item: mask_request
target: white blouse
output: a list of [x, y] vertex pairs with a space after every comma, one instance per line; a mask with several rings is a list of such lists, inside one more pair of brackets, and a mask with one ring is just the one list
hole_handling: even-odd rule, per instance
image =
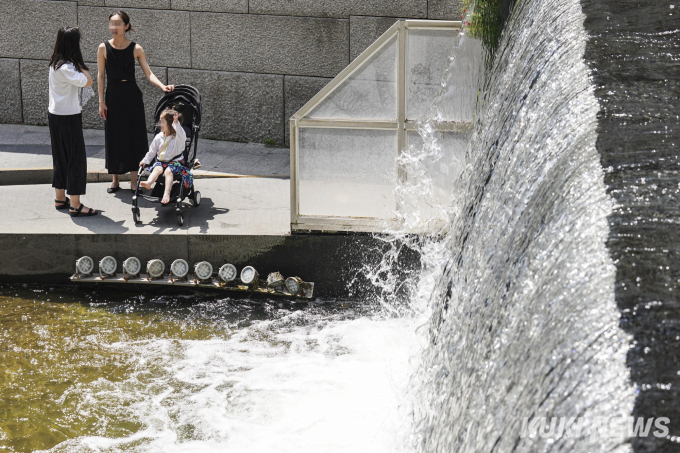
[[182, 156], [186, 146], [186, 133], [180, 123], [176, 121], [172, 124], [177, 134], [166, 137], [163, 132], [157, 134], [151, 142], [149, 150], [142, 161], [147, 165], [151, 164], [156, 156], [160, 162], [170, 162], [177, 159]]
[[49, 78], [49, 104], [48, 109], [49, 113], [56, 115], [73, 115], [81, 113], [81, 108], [79, 96], [79, 89], [83, 87], [87, 84], [87, 77], [81, 72], [76, 71], [72, 63], [64, 63], [56, 72], [53, 67], [50, 67]]

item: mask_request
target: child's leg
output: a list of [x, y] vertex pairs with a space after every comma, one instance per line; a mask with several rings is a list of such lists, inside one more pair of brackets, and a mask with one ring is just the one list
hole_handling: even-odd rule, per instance
[[173, 174], [169, 167], [164, 171], [165, 181], [165, 190], [163, 198], [161, 202], [163, 204], [169, 203], [170, 199], [170, 195], [174, 179]]
[[140, 184], [143, 187], [147, 189], [151, 189], [152, 184], [155, 182], [163, 171], [163, 168], [160, 166], [158, 166], [153, 169], [147, 181]]

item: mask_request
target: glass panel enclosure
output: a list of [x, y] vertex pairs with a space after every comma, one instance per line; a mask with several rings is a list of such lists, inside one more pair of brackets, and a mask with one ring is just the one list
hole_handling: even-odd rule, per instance
[[[406, 70], [407, 82], [407, 119], [416, 120], [428, 114], [428, 108], [442, 91], [442, 80], [445, 72], [451, 64], [451, 57], [459, 41], [459, 30], [435, 30], [417, 29], [409, 31], [407, 42], [407, 66]], [[444, 118], [445, 122], [450, 119]]]
[[[416, 215], [425, 219], [423, 230], [431, 231], [447, 215], [443, 208], [451, 202], [453, 185], [463, 169], [465, 150], [477, 93], [475, 84], [461, 85], [462, 81], [477, 79], [470, 68], [481, 62], [481, 44], [477, 56], [471, 39], [459, 34], [460, 21], [401, 20], [397, 22], [291, 118], [291, 230], [352, 231], [384, 231], [385, 227], [396, 227], [398, 219], [404, 219], [398, 209], [411, 209], [408, 200], [401, 199], [398, 207], [394, 192], [398, 184], [428, 182], [432, 189]], [[425, 145], [410, 121], [425, 116], [445, 85], [447, 98], [452, 93], [456, 106], [439, 106], [444, 120], [431, 125], [437, 132], [435, 146]], [[409, 159], [399, 160], [401, 153], [413, 151], [426, 154], [421, 165], [412, 166]], [[456, 64], [452, 68], [450, 56], [456, 53]], [[468, 63], [471, 56], [477, 59]]]
[[441, 82], [447, 87], [443, 95], [444, 102], [440, 102], [438, 106], [439, 111], [444, 121], [459, 122], [472, 122], [484, 63], [482, 57], [483, 53], [482, 44], [480, 40], [461, 35], [456, 43], [455, 54], [455, 59], [449, 70], [444, 73], [444, 78]]
[[331, 216], [365, 218], [393, 218], [396, 207], [393, 191], [396, 180], [396, 131], [343, 129], [300, 128], [299, 147], [300, 153], [299, 166], [300, 216]]
[[434, 205], [445, 206], [450, 206], [453, 200], [454, 186], [464, 167], [468, 137], [460, 133], [450, 132], [440, 132], [435, 135], [435, 143], [428, 143], [426, 149], [422, 137], [416, 132], [412, 131], [408, 133], [408, 146], [416, 148], [418, 154], [428, 153], [431, 157], [423, 161], [420, 170], [424, 172], [423, 176], [431, 180], [432, 195], [434, 199]]
[[309, 114], [308, 118], [353, 118], [376, 119], [397, 119], [397, 40], [395, 36], [386, 44], [366, 61], [364, 65], [353, 74], [340, 86], [336, 89]]

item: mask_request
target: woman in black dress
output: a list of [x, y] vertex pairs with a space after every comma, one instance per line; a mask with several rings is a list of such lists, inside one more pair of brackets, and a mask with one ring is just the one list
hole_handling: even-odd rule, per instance
[[[154, 75], [148, 64], [145, 53], [141, 46], [127, 38], [126, 33], [133, 30], [128, 16], [123, 10], [109, 15], [109, 29], [113, 38], [100, 45], [98, 51], [98, 73], [99, 113], [105, 121], [105, 141], [106, 153], [105, 160], [108, 173], [113, 175], [113, 182], [107, 190], [110, 194], [120, 190], [119, 175], [130, 172], [131, 188], [136, 185], [138, 163], [148, 151], [148, 142], [142, 93], [136, 83], [135, 74], [135, 58], [139, 61], [140, 66], [148, 80], [165, 92], [173, 91], [174, 85], [166, 86]], [[106, 95], [104, 98], [104, 85], [105, 77], [107, 82]]]

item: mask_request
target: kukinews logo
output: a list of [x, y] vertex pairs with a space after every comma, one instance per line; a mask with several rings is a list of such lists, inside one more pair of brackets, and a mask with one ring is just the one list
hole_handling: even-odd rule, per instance
[[617, 416], [613, 417], [597, 417], [593, 418], [571, 417], [545, 417], [523, 418], [520, 436], [522, 438], [539, 438], [556, 440], [562, 438], [576, 438], [590, 436], [592, 440], [605, 439], [644, 437], [652, 436], [662, 438], [669, 434], [668, 426], [670, 422], [669, 418], [664, 417], [652, 418], [638, 418], [627, 416]]

